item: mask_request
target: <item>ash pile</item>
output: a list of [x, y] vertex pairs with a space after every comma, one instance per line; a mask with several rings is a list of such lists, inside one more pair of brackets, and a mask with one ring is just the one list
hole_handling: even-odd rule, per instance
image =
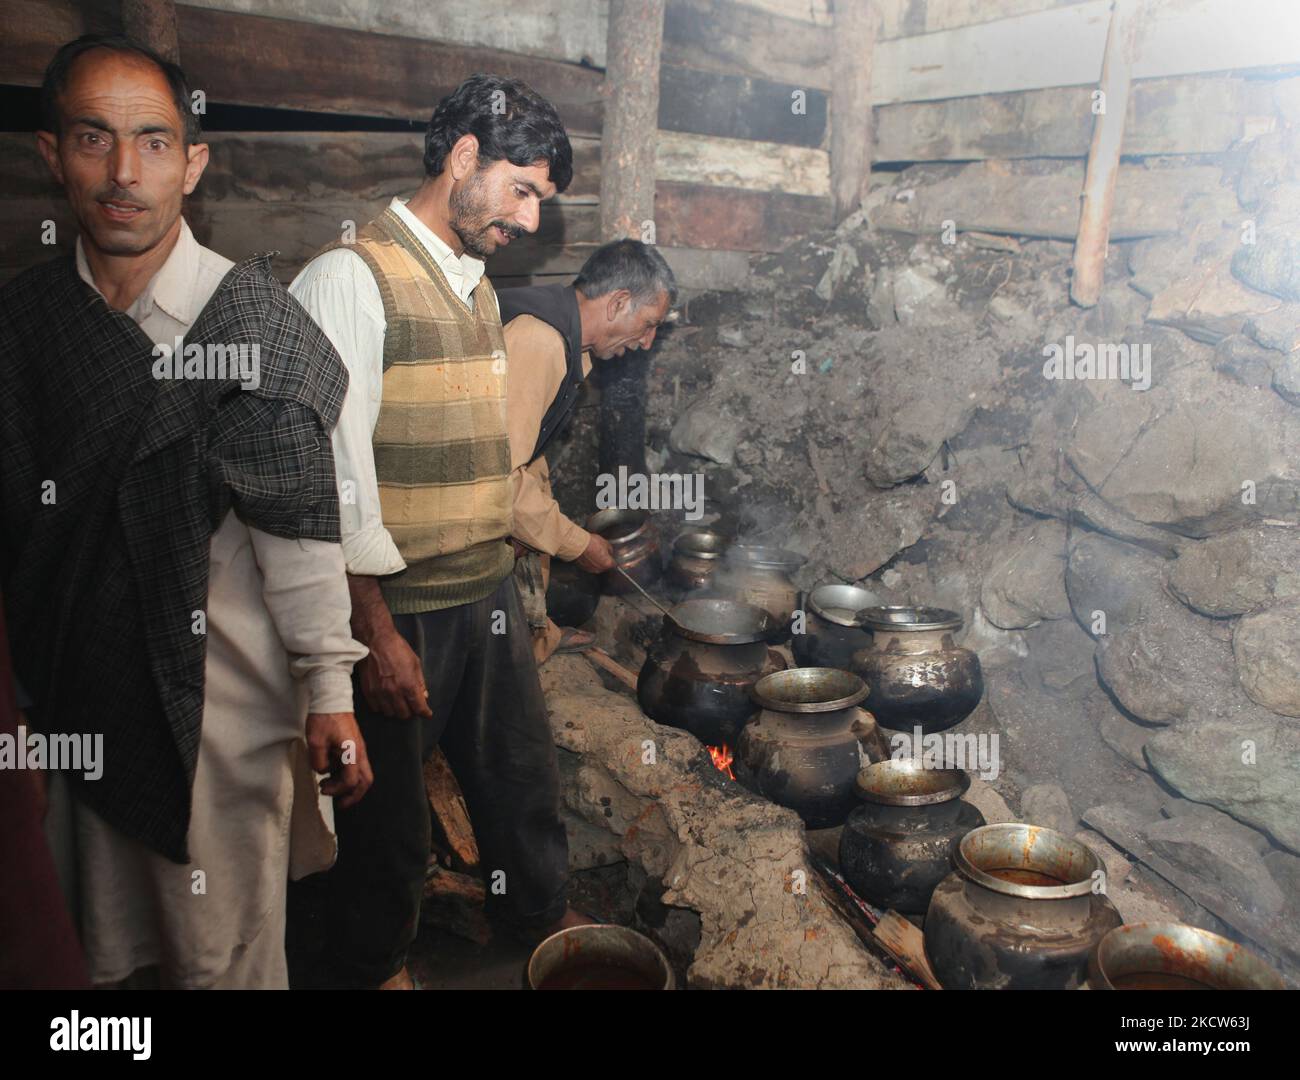
[[[1300, 968], [1300, 248], [1300, 103], [1278, 93], [1279, 124], [1221, 161], [1166, 159], [1122, 166], [1102, 300], [1086, 311], [1067, 299], [1082, 167], [1038, 163], [916, 167], [877, 176], [863, 208], [836, 229], [753, 259], [747, 290], [695, 296], [652, 360], [648, 383], [649, 469], [705, 475], [704, 524], [720, 523], [747, 543], [775, 543], [807, 556], [797, 583], [857, 582], [887, 604], [936, 605], [964, 616], [962, 643], [980, 655], [988, 691], [966, 729], [999, 735], [1002, 768], [993, 784], [1022, 818], [1082, 836], [1123, 873], [1141, 874], [1183, 918], [1258, 946], [1294, 979]], [[568, 463], [560, 489], [590, 491], [595, 477]]]

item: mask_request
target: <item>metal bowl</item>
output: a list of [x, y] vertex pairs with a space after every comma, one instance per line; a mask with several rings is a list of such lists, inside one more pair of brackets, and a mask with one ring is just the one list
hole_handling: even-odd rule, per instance
[[899, 757], [871, 764], [859, 772], [855, 784], [858, 796], [864, 800], [880, 805], [913, 807], [941, 804], [958, 798], [970, 788], [970, 777], [964, 770], [951, 768], [924, 768], [918, 757]]
[[1100, 859], [1085, 845], [1049, 828], [1022, 823], [1001, 823], [974, 829], [963, 838], [954, 854], [954, 867], [963, 877], [993, 892], [1026, 899], [1059, 900], [1090, 895], [1094, 887], [1093, 874], [1101, 868]]
[[770, 615], [760, 607], [740, 601], [721, 598], [698, 598], [684, 601], [672, 607], [665, 619], [665, 626], [672, 632], [687, 639], [709, 644], [738, 645], [767, 640], [777, 629]]
[[1240, 945], [1206, 930], [1178, 923], [1143, 923], [1117, 927], [1105, 935], [1094, 950], [1089, 965], [1089, 985], [1095, 989], [1154, 989], [1285, 990], [1283, 979], [1259, 958]]
[[808, 596], [808, 606], [817, 615], [828, 622], [841, 626], [856, 629], [862, 629], [858, 616], [864, 609], [873, 608], [878, 604], [878, 598], [874, 593], [857, 586], [838, 583], [816, 585]]
[[[529, 985], [534, 990], [545, 988], [548, 981], [559, 981], [558, 989], [634, 989], [673, 990], [676, 985], [674, 973], [664, 953], [648, 938], [628, 928], [611, 924], [596, 924], [570, 927], [549, 936], [537, 946], [528, 963], [527, 974]], [[610, 986], [605, 979], [584, 985], [582, 971], [594, 968], [603, 976], [625, 973], [628, 979], [643, 986]]]
[[858, 676], [838, 669], [822, 667], [805, 667], [776, 672], [763, 677], [750, 690], [751, 699], [761, 707], [781, 712], [810, 713], [831, 712], [855, 706], [869, 696], [868, 684]]
[[859, 612], [860, 625], [873, 632], [902, 631], [926, 631], [959, 630], [963, 624], [962, 616], [953, 611], [934, 607], [894, 606], [875, 606]]

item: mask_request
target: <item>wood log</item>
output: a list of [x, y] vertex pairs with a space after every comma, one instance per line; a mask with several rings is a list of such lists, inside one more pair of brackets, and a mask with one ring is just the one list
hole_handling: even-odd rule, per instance
[[873, 935], [910, 975], [916, 976], [927, 989], [938, 990], [943, 988], [931, 969], [924, 947], [924, 939], [921, 930], [897, 913], [889, 910], [874, 929]]
[[421, 906], [421, 921], [430, 923], [480, 945], [486, 944], [492, 937], [492, 929], [484, 910], [486, 891], [482, 881], [475, 877], [447, 870], [434, 864], [430, 866], [426, 877], [423, 902]]
[[876, 0], [869, 2], [839, 4], [835, 6], [831, 61], [833, 93], [830, 138], [831, 191], [836, 222], [840, 221], [857, 209], [869, 183], [873, 146], [872, 63], [879, 18]]
[[621, 682], [635, 692], [637, 685], [637, 679], [634, 674], [603, 651], [595, 646], [587, 650], [583, 653], [592, 664], [612, 674]]
[[121, 15], [124, 34], [139, 42], [173, 63], [179, 63], [180, 58], [176, 12], [173, 0], [121, 0]]
[[832, 33], [828, 25], [816, 26], [782, 12], [760, 12], [747, 5], [726, 0], [669, 0], [665, 11], [663, 57], [665, 63], [702, 71], [755, 77], [822, 91], [831, 90], [831, 73], [825, 61], [831, 50]]
[[464, 799], [458, 784], [442, 751], [436, 747], [424, 765], [425, 788], [436, 824], [454, 861], [454, 868], [458, 870], [473, 870], [479, 866], [480, 856]]
[[820, 148], [826, 135], [829, 96], [825, 91], [752, 77], [696, 70], [664, 63], [660, 70], [659, 128], [663, 130]]
[[1071, 298], [1077, 305], [1093, 307], [1100, 297], [1125, 124], [1128, 110], [1132, 69], [1135, 58], [1137, 26], [1136, 0], [1115, 0], [1108, 33], [1099, 91], [1098, 105], [1083, 190], [1082, 205], [1074, 252]]
[[601, 238], [606, 241], [628, 236], [642, 238], [644, 225], [654, 220], [655, 140], [659, 107], [659, 73], [664, 21], [664, 0], [610, 0], [604, 120], [602, 135]]

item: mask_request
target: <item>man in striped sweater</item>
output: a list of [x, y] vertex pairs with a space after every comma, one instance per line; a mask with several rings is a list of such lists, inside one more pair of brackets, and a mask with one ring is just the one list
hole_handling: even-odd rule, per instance
[[572, 177], [572, 149], [554, 107], [517, 80], [475, 74], [437, 106], [426, 134], [423, 183], [408, 201], [397, 199], [351, 243], [339, 243], [310, 261], [290, 288], [335, 344], [348, 369], [351, 383], [335, 435], [344, 549], [352, 594], [354, 635], [371, 650], [357, 670], [357, 711], [376, 778], [368, 799], [338, 817], [340, 857], [328, 880], [328, 945], [338, 980], [350, 985], [410, 988], [405, 952], [415, 936], [430, 844], [430, 823], [421, 762], [440, 744], [462, 788], [481, 853], [490, 912], [536, 934], [587, 920], [566, 906], [567, 843], [558, 814], [557, 760], [519, 596], [512, 576], [510, 455], [506, 424], [506, 349], [495, 295], [482, 259], [538, 225], [540, 202], [565, 189]]

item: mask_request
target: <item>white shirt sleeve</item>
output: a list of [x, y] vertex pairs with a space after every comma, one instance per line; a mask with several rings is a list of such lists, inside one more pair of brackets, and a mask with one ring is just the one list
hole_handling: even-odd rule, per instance
[[319, 325], [339, 353], [349, 373], [349, 385], [332, 440], [339, 494], [342, 547], [348, 574], [384, 577], [405, 569], [405, 564], [382, 520], [372, 441], [382, 400], [383, 352], [386, 327], [381, 294], [368, 265], [354, 252], [341, 247], [309, 261], [288, 289]]
[[280, 538], [250, 527], [249, 534], [256, 560], [263, 574], [263, 599], [290, 659], [290, 670], [294, 678], [307, 686], [310, 713], [353, 712], [351, 673], [354, 664], [367, 655], [368, 649], [353, 639], [350, 629], [351, 604], [340, 545], [323, 541]]

